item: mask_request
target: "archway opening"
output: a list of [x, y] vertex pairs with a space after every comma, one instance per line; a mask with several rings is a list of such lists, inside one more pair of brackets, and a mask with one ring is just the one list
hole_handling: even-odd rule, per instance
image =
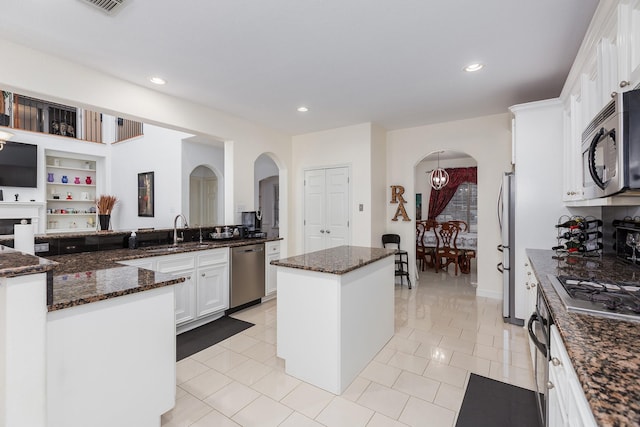
[[191, 172], [189, 179], [189, 223], [193, 226], [212, 226], [218, 224], [218, 211], [219, 203], [218, 178], [213, 170], [206, 166], [200, 165]]

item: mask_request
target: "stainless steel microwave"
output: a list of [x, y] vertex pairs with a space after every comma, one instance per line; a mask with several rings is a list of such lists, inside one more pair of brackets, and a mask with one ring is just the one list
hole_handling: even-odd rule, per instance
[[583, 192], [585, 199], [591, 199], [610, 196], [622, 193], [629, 195], [640, 195], [640, 89], [617, 94], [613, 98], [591, 121], [582, 134], [582, 176]]

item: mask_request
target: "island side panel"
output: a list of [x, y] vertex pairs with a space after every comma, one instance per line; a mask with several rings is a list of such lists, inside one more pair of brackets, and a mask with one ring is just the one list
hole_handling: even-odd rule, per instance
[[132, 425], [139, 427], [159, 427], [161, 414], [171, 409], [175, 403], [175, 372], [176, 364], [174, 302], [174, 286], [166, 286], [161, 288], [55, 311], [48, 313], [47, 330], [48, 359], [47, 363], [48, 427], [104, 427]]
[[47, 314], [46, 297], [46, 272], [24, 276], [0, 278], [0, 426], [46, 426], [46, 421], [46, 318]]
[[387, 257], [376, 262], [341, 276], [340, 320], [341, 330], [340, 348], [341, 358], [341, 381], [340, 392], [344, 391], [349, 385], [394, 335], [394, 257]]
[[339, 319], [338, 302], [340, 286], [339, 276], [331, 274], [277, 266], [278, 297], [277, 320], [277, 355], [285, 360], [285, 369], [288, 374], [334, 393], [339, 394]]

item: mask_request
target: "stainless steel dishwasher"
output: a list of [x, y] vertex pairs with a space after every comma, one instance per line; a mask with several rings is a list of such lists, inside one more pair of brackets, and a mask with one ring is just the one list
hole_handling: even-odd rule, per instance
[[231, 248], [231, 276], [230, 299], [230, 308], [234, 308], [255, 300], [262, 298], [265, 294], [265, 260], [264, 243], [250, 245]]

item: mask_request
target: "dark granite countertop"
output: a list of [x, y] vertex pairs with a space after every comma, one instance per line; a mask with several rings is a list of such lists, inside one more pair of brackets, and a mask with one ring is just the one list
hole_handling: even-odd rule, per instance
[[283, 259], [271, 261], [272, 265], [325, 273], [340, 275], [352, 271], [396, 253], [396, 249], [388, 249], [364, 247], [352, 246], [339, 246], [332, 248], [308, 253]]
[[42, 273], [53, 270], [57, 263], [40, 257], [17, 251], [10, 247], [0, 246], [0, 277], [14, 277], [38, 273]]
[[568, 312], [546, 275], [573, 275], [640, 283], [640, 269], [635, 266], [622, 262], [611, 256], [604, 256], [600, 258], [589, 258], [573, 257], [563, 260], [553, 259], [554, 252], [549, 250], [536, 250], [528, 249], [527, 253], [552, 315], [597, 422], [600, 426], [640, 426], [640, 322], [617, 320], [592, 315], [572, 313]]
[[227, 247], [240, 246], [278, 240], [279, 238], [271, 239], [249, 239], [220, 241], [190, 242], [181, 244], [174, 250], [169, 244], [137, 249], [120, 249], [88, 252], [51, 256], [46, 259], [22, 253], [0, 245], [0, 277], [11, 277], [51, 270], [53, 274], [52, 300], [48, 305], [48, 310], [53, 311], [116, 297], [183, 282], [185, 278], [124, 265], [118, 262], [122, 261]]

